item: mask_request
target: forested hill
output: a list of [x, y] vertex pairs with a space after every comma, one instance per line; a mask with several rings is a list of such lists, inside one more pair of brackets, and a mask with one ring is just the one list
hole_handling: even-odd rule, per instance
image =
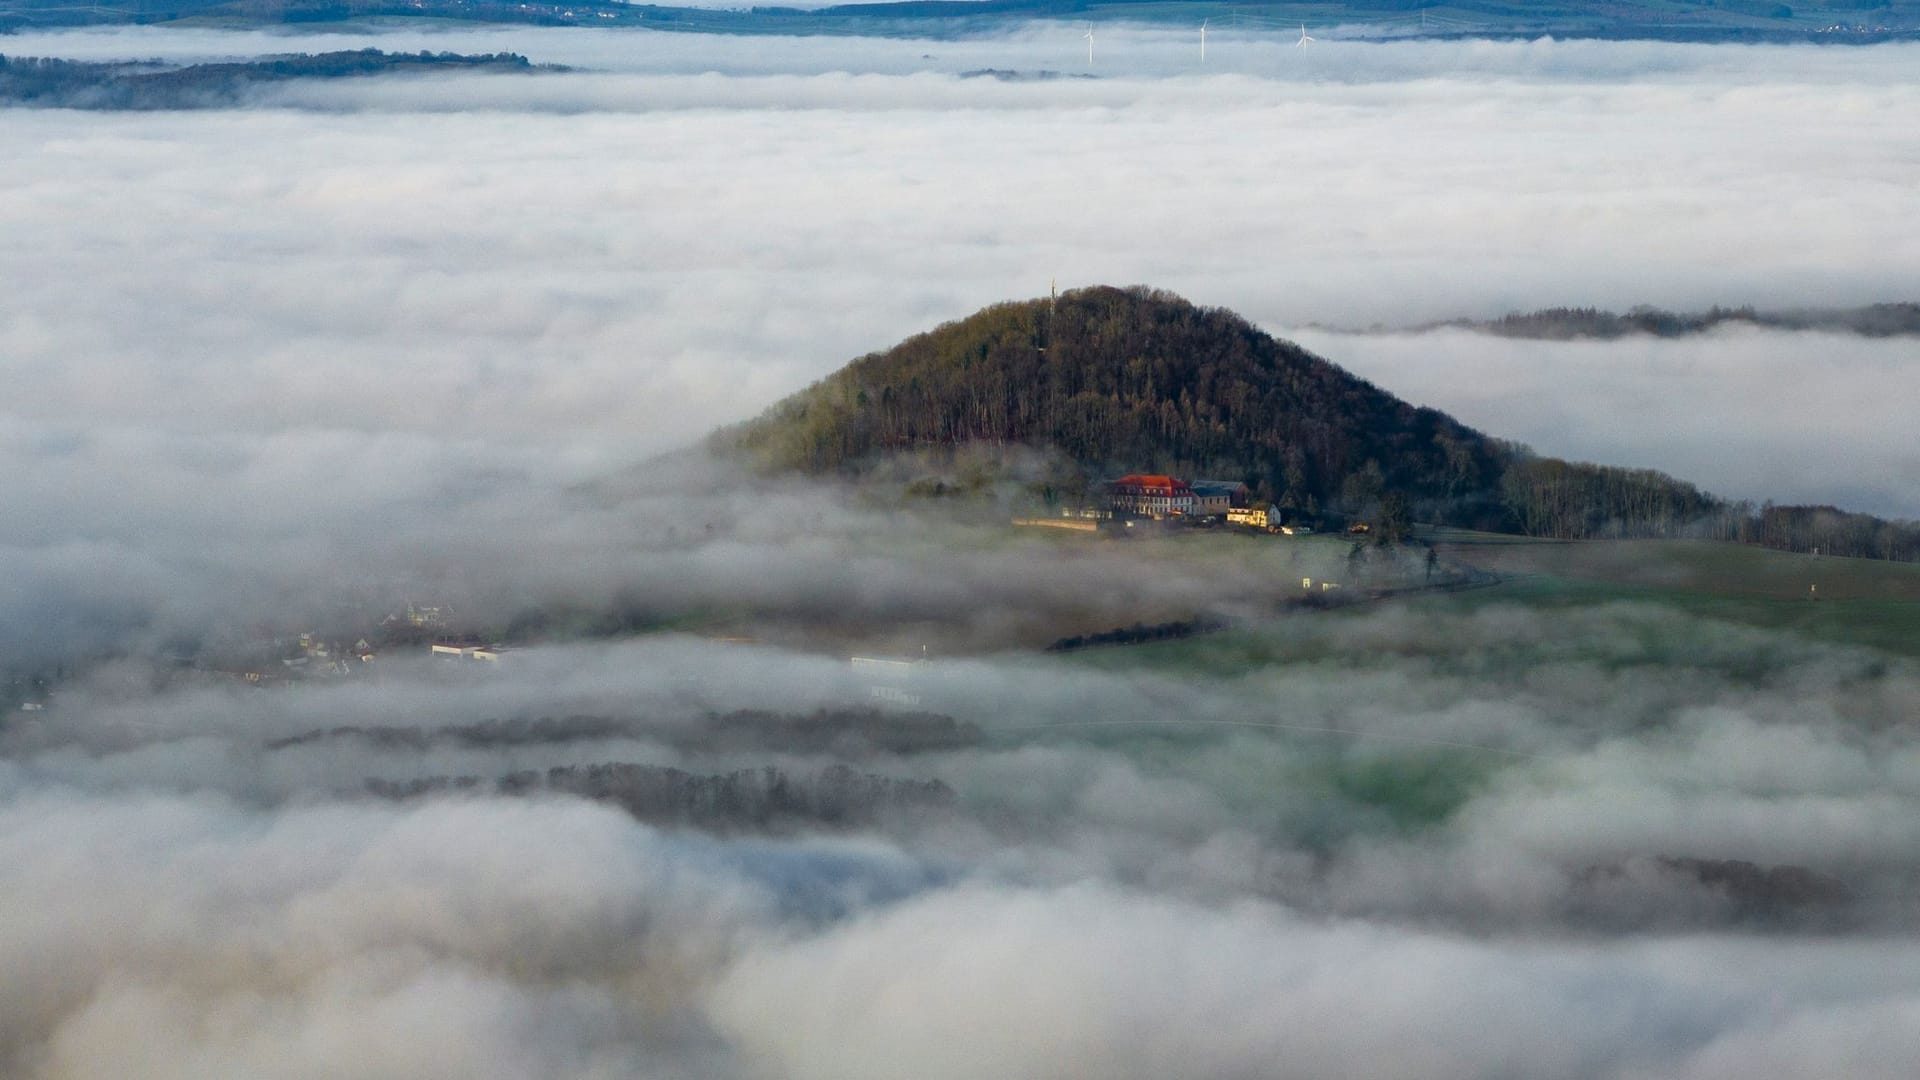
[[1795, 551], [1920, 561], [1920, 523], [1888, 521], [1825, 507], [1728, 502], [1656, 470], [1565, 462], [1480, 433], [1433, 409], [1416, 407], [1290, 343], [1274, 339], [1227, 310], [1198, 307], [1163, 291], [1096, 287], [1044, 299], [1000, 304], [862, 358], [745, 424], [716, 432], [709, 447], [767, 470], [856, 477], [902, 456], [940, 456], [965, 447], [1028, 447], [1064, 457], [1076, 465], [1088, 496], [1099, 480], [1135, 471], [1245, 481], [1259, 497], [1332, 522], [1402, 511], [1414, 520], [1572, 539], [1603, 537], [1690, 537], [1741, 541]]
[[1229, 311], [1199, 307], [1159, 290], [1096, 287], [1044, 299], [996, 305], [857, 361], [751, 422], [715, 435], [716, 448], [745, 454], [762, 466], [816, 473], [856, 473], [889, 454], [978, 443], [1055, 448], [1097, 475], [1150, 472], [1245, 481], [1266, 497], [1306, 509], [1358, 506], [1398, 492], [1424, 520], [1471, 520], [1497, 513], [1500, 478], [1516, 451], [1432, 409], [1412, 406], [1293, 344], [1274, 339]]

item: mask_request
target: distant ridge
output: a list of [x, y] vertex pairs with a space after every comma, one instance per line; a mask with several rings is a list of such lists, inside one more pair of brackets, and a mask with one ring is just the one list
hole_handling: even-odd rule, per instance
[[1623, 314], [1594, 308], [1555, 307], [1488, 320], [1459, 319], [1416, 327], [1415, 332], [1455, 327], [1506, 337], [1543, 340], [1614, 339], [1636, 335], [1673, 338], [1702, 334], [1727, 325], [1745, 325], [1774, 330], [1831, 332], [1878, 338], [1920, 335], [1920, 303], [1880, 303], [1856, 308], [1823, 308], [1769, 311], [1747, 306], [1736, 308], [1715, 307], [1703, 312], [1675, 312], [1653, 307], [1637, 307]]
[[888, 36], [920, 39], [973, 37], [1038, 20], [1195, 26], [1204, 18], [1241, 33], [1292, 33], [1302, 22], [1338, 24], [1342, 40], [1591, 38], [1688, 42], [1806, 42], [1865, 44], [1911, 39], [1920, 32], [1920, 0], [1813, 0], [1795, 6], [1766, 0], [1721, 0], [1679, 4], [1642, 0], [1566, 0], [1551, 4], [1505, 0], [1464, 0], [1439, 8], [1403, 0], [1343, 0], [1337, 5], [1279, 0], [1183, 0], [1179, 3], [1139, 0], [918, 0], [799, 8], [788, 6], [691, 7], [606, 0], [185, 0], [143, 0], [136, 4], [81, 5], [65, 0], [5, 0], [0, 3], [0, 34], [17, 29], [100, 24], [342, 25], [366, 27], [413, 19], [554, 26], [637, 27], [651, 30], [708, 33]]

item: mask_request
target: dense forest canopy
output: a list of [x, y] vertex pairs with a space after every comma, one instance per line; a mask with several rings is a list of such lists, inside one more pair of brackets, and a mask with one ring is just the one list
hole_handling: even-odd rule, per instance
[[1092, 499], [1101, 480], [1136, 471], [1243, 481], [1259, 498], [1322, 519], [1376, 519], [1390, 508], [1418, 520], [1559, 538], [1697, 537], [1757, 543], [1789, 550], [1901, 560], [1920, 560], [1920, 525], [1817, 507], [1781, 507], [1728, 501], [1659, 471], [1561, 461], [1479, 432], [1440, 412], [1411, 405], [1292, 343], [1276, 340], [1230, 312], [1196, 306], [1162, 290], [1094, 287], [1044, 299], [998, 304], [854, 362], [750, 422], [714, 434], [710, 446], [767, 470], [858, 477], [902, 456], [1027, 448], [1062, 455], [1080, 470], [1066, 486], [1051, 479], [1048, 493]]

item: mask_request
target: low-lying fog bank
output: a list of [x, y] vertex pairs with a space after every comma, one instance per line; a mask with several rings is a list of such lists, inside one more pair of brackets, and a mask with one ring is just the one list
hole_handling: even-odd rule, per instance
[[[1363, 1064], [1368, 1076], [1732, 1076], [1899, 1075], [1911, 1050], [1920, 808], [1919, 671], [1906, 661], [1625, 605], [1552, 615], [1496, 606], [1312, 614], [1198, 643], [1085, 657], [931, 661], [899, 684], [957, 723], [872, 715], [874, 677], [833, 659], [674, 637], [515, 652], [497, 664], [401, 665], [376, 683], [156, 689], [132, 668], [100, 673], [0, 741], [0, 963], [18, 973], [0, 999], [0, 1057], [13, 1075], [540, 1075], [883, 1076], [908, 1061], [925, 1074], [1312, 1075]], [[851, 817], [706, 816], [648, 825], [668, 772], [728, 799], [768, 769], [801, 792], [830, 781], [879, 799]], [[395, 800], [393, 786], [430, 778], [572, 777], [617, 762], [650, 790], [442, 787]], [[948, 791], [933, 801], [845, 783], [854, 774]]]

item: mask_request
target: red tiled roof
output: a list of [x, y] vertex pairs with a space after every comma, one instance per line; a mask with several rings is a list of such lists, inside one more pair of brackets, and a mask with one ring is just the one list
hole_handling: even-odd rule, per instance
[[1164, 496], [1172, 497], [1191, 494], [1191, 489], [1185, 481], [1167, 475], [1151, 474], [1131, 474], [1113, 482], [1113, 486], [1118, 489], [1132, 489], [1141, 494]]

